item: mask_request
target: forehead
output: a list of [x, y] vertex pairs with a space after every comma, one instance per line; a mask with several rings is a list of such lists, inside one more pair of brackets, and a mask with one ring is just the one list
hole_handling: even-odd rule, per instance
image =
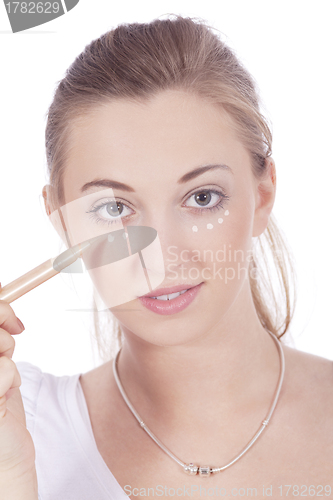
[[74, 122], [72, 140], [88, 142], [90, 147], [94, 144], [107, 145], [111, 146], [110, 139], [116, 139], [119, 146], [128, 146], [134, 141], [151, 145], [157, 140], [161, 142], [171, 141], [175, 144], [183, 143], [184, 148], [188, 142], [192, 143], [196, 136], [205, 137], [214, 135], [220, 140], [222, 134], [226, 140], [236, 139], [235, 124], [229, 115], [224, 111], [223, 107], [213, 104], [194, 94], [179, 90], [169, 90], [160, 93], [145, 101], [134, 101], [125, 99], [107, 100], [98, 105]]
[[226, 112], [218, 105], [209, 103], [202, 98], [180, 90], [168, 90], [160, 93], [145, 102], [136, 102], [124, 99], [103, 102], [73, 122], [69, 136], [69, 148], [64, 179], [64, 184], [76, 185], [91, 181], [94, 176], [105, 176], [112, 174], [124, 182], [137, 180], [136, 176], [147, 178], [147, 173], [152, 180], [154, 175], [164, 176], [166, 182], [179, 178], [184, 173], [201, 164], [222, 162], [235, 168], [249, 160], [248, 154], [238, 139], [234, 122]]

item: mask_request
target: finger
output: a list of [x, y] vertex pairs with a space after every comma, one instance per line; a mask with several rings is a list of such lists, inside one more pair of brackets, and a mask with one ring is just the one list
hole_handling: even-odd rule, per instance
[[0, 358], [0, 397], [2, 397], [6, 394], [9, 389], [21, 386], [21, 378], [15, 363], [9, 357], [4, 356]]
[[14, 352], [15, 346], [15, 340], [12, 335], [11, 335], [6, 331], [4, 329], [0, 328], [0, 357], [2, 356], [6, 356], [10, 358], [12, 358]]
[[2, 328], [12, 335], [19, 334], [24, 330], [24, 326], [20, 320], [16, 316], [11, 306], [6, 302], [0, 299], [0, 327]]

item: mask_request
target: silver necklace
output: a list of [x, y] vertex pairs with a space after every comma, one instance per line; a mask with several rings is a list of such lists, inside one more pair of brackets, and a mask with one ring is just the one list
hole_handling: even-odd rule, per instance
[[202, 466], [198, 466], [193, 463], [186, 464], [176, 457], [152, 432], [143, 421], [130, 402], [121, 384], [117, 369], [117, 363], [121, 347], [115, 357], [113, 363], [113, 372], [117, 385], [122, 396], [128, 407], [141, 426], [151, 438], [155, 441], [158, 446], [176, 462], [183, 467], [184, 472], [190, 475], [194, 475], [198, 474], [203, 477], [207, 477], [211, 474], [220, 472], [233, 464], [238, 460], [250, 449], [266, 427], [267, 427], [277, 403], [281, 389], [284, 376], [285, 366], [285, 360], [283, 351], [280, 343], [274, 334], [268, 331], [268, 332], [273, 338], [278, 348], [280, 359], [280, 374], [279, 379], [272, 404], [264, 420], [263, 420], [259, 429], [254, 436], [242, 451], [230, 462], [222, 467], [211, 467], [207, 465]]

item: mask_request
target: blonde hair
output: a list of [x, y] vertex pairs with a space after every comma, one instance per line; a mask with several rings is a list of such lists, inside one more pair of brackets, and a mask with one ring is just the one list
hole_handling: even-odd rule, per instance
[[[194, 18], [172, 15], [165, 19], [156, 19], [149, 23], [122, 24], [92, 41], [69, 67], [64, 78], [58, 83], [53, 100], [49, 108], [45, 137], [49, 182], [53, 188], [50, 202], [53, 207], [64, 205], [63, 174], [70, 145], [70, 131], [75, 121], [95, 107], [110, 100], [123, 98], [138, 101], [145, 101], [163, 90], [178, 89], [187, 91], [203, 98], [208, 102], [220, 105], [233, 119], [239, 138], [250, 155], [253, 174], [258, 180], [267, 174], [267, 159], [272, 154], [272, 135], [269, 125], [260, 110], [260, 100], [255, 81], [238, 59], [232, 49], [204, 21]], [[291, 299], [291, 291], [295, 289], [295, 273], [292, 255], [272, 213], [267, 228], [257, 239], [249, 266], [250, 287], [257, 314], [263, 326], [279, 339], [287, 332], [294, 313], [296, 298]], [[111, 358], [123, 342], [123, 336], [119, 323], [108, 310], [105, 326], [101, 326], [101, 312], [94, 313], [95, 334], [100, 357], [105, 361]], [[272, 278], [268, 255], [270, 251], [282, 294], [278, 296]], [[113, 323], [113, 336], [104, 337], [102, 331]]]

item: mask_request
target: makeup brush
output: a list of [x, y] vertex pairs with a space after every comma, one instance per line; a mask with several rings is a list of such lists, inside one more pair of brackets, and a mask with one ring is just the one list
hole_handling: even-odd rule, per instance
[[0, 289], [0, 300], [10, 303], [14, 301], [20, 297], [54, 276], [60, 273], [64, 269], [75, 262], [80, 257], [82, 257], [82, 252], [89, 247], [95, 239], [95, 238], [85, 241], [68, 249], [56, 257], [48, 260], [33, 269]]
[[12, 302], [62, 271], [72, 264], [80, 257], [84, 256], [85, 266], [87, 270], [113, 263], [138, 253], [146, 275], [147, 272], [142, 254], [142, 250], [154, 243], [157, 237], [157, 230], [148, 226], [129, 226], [124, 228], [97, 236], [71, 247], [56, 257], [48, 260], [17, 279], [1, 288], [0, 285], [0, 299], [8, 303]]

